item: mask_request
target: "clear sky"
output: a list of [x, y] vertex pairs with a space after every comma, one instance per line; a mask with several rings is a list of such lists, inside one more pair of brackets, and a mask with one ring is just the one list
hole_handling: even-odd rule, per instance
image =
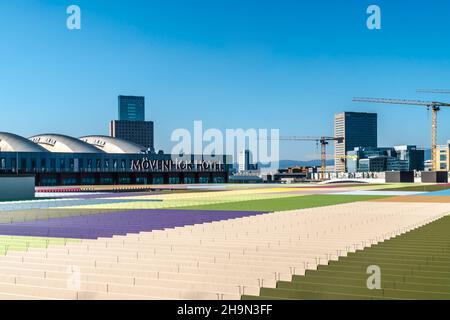
[[[171, 150], [170, 135], [175, 128], [192, 128], [194, 120], [202, 120], [207, 128], [279, 128], [282, 135], [333, 135], [333, 113], [344, 111], [366, 111], [379, 113], [379, 144], [383, 146], [398, 144], [430, 145], [430, 117], [425, 108], [388, 105], [365, 105], [351, 102], [352, 96], [366, 96], [420, 99], [450, 100], [450, 95], [416, 94], [418, 88], [450, 89], [450, 2], [446, 0], [421, 1], [391, 0], [336, 0], [332, 1], [270, 0], [122, 0], [42, 0], [12, 1], [0, 0], [0, 130], [27, 136], [47, 132], [63, 133], [75, 136], [108, 133], [108, 121], [117, 117], [117, 94], [145, 95], [147, 99], [147, 118], [155, 121], [157, 148]], [[304, 159], [319, 158], [315, 144], [286, 142], [281, 145], [281, 159]], [[371, 4], [380, 5], [382, 12], [382, 29], [374, 32], [366, 28], [366, 9]], [[66, 8], [73, 3], [82, 9], [82, 30], [69, 31], [66, 27]], [[450, 137], [450, 110], [440, 113], [439, 143], [445, 143]]]

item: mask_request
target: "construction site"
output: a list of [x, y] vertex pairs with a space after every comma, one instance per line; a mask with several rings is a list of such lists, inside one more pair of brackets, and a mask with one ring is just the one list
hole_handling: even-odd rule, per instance
[[[426, 183], [447, 183], [450, 169], [450, 141], [445, 145], [438, 145], [438, 115], [443, 107], [449, 107], [450, 103], [443, 102], [400, 99], [374, 98], [354, 98], [352, 102], [365, 104], [370, 103], [381, 105], [385, 104], [405, 106], [419, 106], [427, 108], [431, 113], [431, 143], [429, 149], [421, 149], [413, 145], [405, 145], [390, 147], [379, 147], [377, 140], [378, 121], [377, 114], [359, 111], [345, 112], [335, 115], [334, 130], [334, 136], [284, 136], [276, 140], [303, 143], [315, 143], [320, 151], [320, 166], [311, 167], [303, 166], [294, 166], [283, 168], [276, 173], [267, 176], [258, 182], [276, 182], [291, 183], [320, 181], [325, 182], [353, 181], [407, 183], [421, 182]], [[420, 89], [417, 93], [450, 94], [450, 90], [428, 90]], [[334, 148], [334, 155], [332, 158], [328, 149], [331, 144]], [[425, 153], [429, 150], [430, 158], [426, 160]], [[334, 165], [330, 165], [330, 159], [334, 159]], [[255, 178], [247, 181], [256, 182]]]

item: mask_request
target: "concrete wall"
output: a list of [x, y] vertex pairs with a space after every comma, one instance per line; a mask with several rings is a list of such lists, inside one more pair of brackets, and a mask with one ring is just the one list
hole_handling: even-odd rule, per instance
[[422, 178], [422, 182], [425, 183], [448, 183], [448, 172], [444, 171], [432, 171], [430, 172], [422, 172], [421, 176]]
[[401, 171], [391, 172], [387, 171], [385, 174], [385, 179], [386, 183], [414, 183], [415, 181], [414, 171]]
[[33, 199], [35, 195], [35, 176], [0, 176], [0, 200], [18, 200]]

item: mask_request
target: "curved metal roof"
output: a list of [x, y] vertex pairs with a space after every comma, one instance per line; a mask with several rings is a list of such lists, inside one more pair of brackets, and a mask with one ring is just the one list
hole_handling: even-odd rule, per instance
[[36, 144], [23, 137], [10, 133], [0, 132], [0, 151], [7, 152], [47, 152], [47, 150]]
[[57, 134], [41, 134], [43, 135], [38, 135], [28, 138], [33, 142], [39, 145], [47, 150], [51, 152], [60, 153], [103, 153], [99, 149], [87, 143], [75, 138], [69, 136]]
[[88, 136], [82, 137], [79, 139], [101, 150], [106, 153], [119, 154], [136, 154], [145, 153], [146, 148], [137, 144], [121, 139], [107, 136], [97, 135], [95, 136]]

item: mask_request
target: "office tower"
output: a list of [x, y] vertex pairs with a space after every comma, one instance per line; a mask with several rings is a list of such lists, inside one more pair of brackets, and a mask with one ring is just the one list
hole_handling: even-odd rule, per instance
[[335, 137], [342, 137], [345, 139], [341, 142], [335, 141], [335, 172], [347, 172], [347, 152], [352, 151], [358, 147], [377, 147], [377, 113], [346, 112], [335, 114], [334, 127]]
[[114, 120], [110, 122], [110, 137], [118, 138], [129, 141], [144, 147], [154, 153], [154, 123], [151, 121], [145, 121], [145, 97], [127, 96], [121, 96], [118, 97], [118, 106], [119, 120]]
[[110, 136], [115, 138], [119, 138], [124, 140], [129, 141], [144, 147], [148, 150], [154, 151], [154, 123], [151, 121], [133, 121], [117, 120], [113, 120], [110, 124]]
[[240, 152], [239, 157], [239, 170], [240, 172], [245, 171], [247, 171], [251, 169], [251, 154], [249, 150], [244, 150]]
[[119, 118], [120, 121], [145, 121], [145, 98], [140, 96], [124, 96], [120, 95], [118, 98]]

